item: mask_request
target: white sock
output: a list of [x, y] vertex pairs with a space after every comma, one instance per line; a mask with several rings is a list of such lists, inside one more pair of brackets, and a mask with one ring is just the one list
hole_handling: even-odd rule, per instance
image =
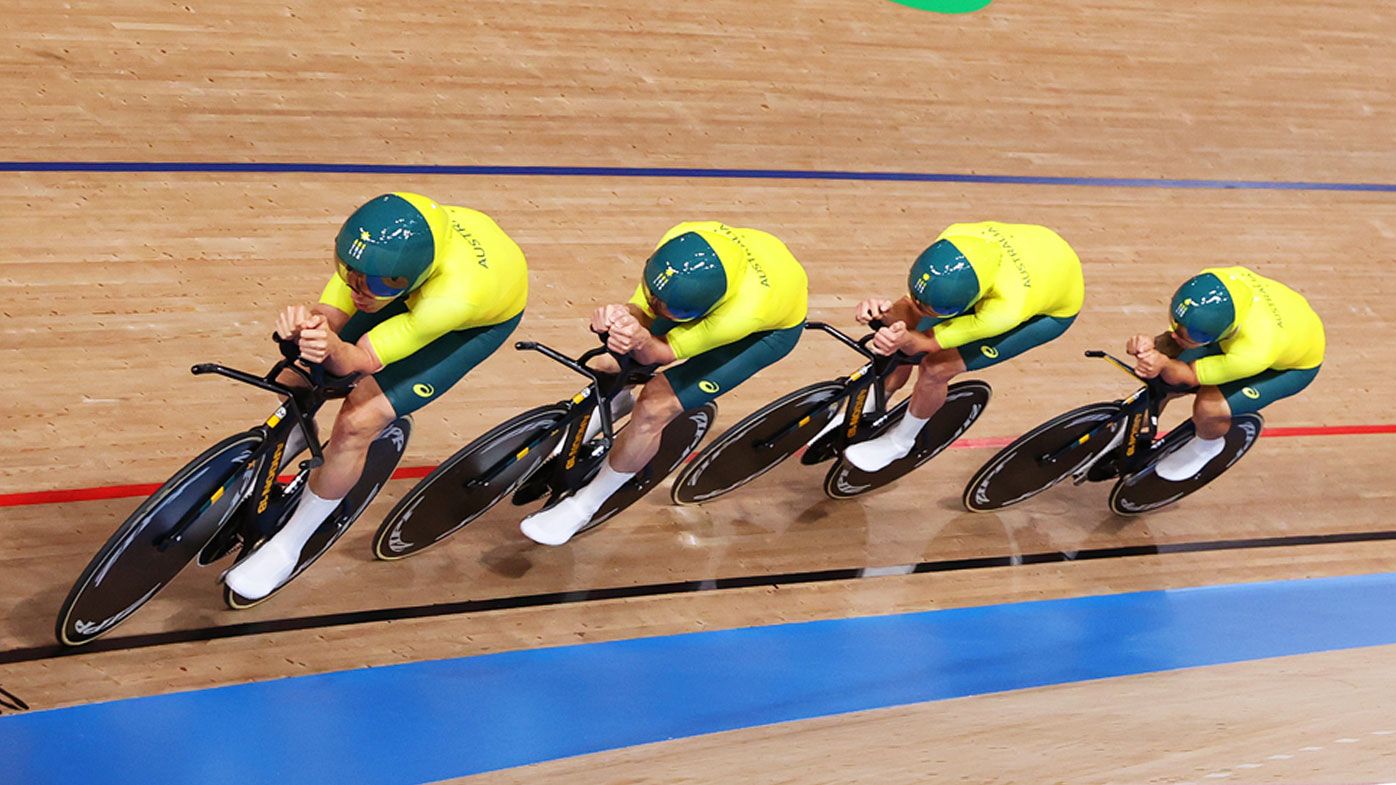
[[636, 474], [635, 472], [617, 472], [612, 468], [608, 457], [594, 478], [573, 495], [573, 499], [586, 510], [588, 519], [593, 515], [607, 499]]
[[929, 421], [930, 417], [922, 418], [913, 416], [908, 409], [900, 421], [890, 429], [889, 435], [892, 442], [899, 447], [904, 449], [904, 454], [914, 446], [916, 439], [924, 425]]
[[321, 498], [307, 486], [300, 498], [296, 509], [291, 518], [282, 530], [275, 535], [273, 539], [285, 538], [287, 542], [295, 544], [297, 554], [314, 532], [329, 516], [340, 503], [343, 498], [329, 499]]
[[240, 595], [249, 599], [259, 599], [269, 594], [288, 579], [296, 566], [303, 548], [312, 535], [337, 507], [342, 499], [322, 499], [306, 487], [291, 518], [283, 528], [248, 557], [228, 572], [224, 581]]
[[1196, 437], [1159, 462], [1155, 468], [1155, 473], [1164, 480], [1176, 482], [1189, 479], [1196, 475], [1225, 448], [1225, 437], [1210, 439]]
[[606, 500], [635, 474], [614, 471], [607, 460], [602, 466], [596, 477], [572, 496], [549, 508], [526, 517], [520, 524], [520, 531], [530, 539], [541, 544], [556, 546], [564, 544], [587, 524]]
[[912, 416], [908, 411], [899, 422], [880, 437], [853, 445], [845, 449], [843, 457], [855, 467], [865, 472], [878, 472], [894, 461], [906, 456], [911, 450], [922, 427], [928, 422], [929, 418], [920, 418]]

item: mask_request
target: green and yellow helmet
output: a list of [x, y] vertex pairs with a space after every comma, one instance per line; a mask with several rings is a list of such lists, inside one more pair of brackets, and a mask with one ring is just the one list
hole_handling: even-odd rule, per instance
[[363, 274], [367, 288], [376, 298], [394, 298], [419, 286], [425, 279], [435, 260], [437, 244], [445, 235], [448, 224], [446, 210], [429, 198], [414, 193], [398, 192], [378, 196], [359, 207], [348, 217], [336, 236], [335, 250], [341, 276], [347, 278], [347, 271]]
[[646, 292], [655, 301], [661, 304], [675, 321], [687, 321], [707, 315], [728, 292], [728, 275], [717, 251], [710, 242], [697, 232], [685, 232], [674, 237], [660, 245], [651, 255], [645, 264], [643, 281]]
[[1170, 304], [1170, 316], [1172, 329], [1191, 341], [1200, 344], [1211, 344], [1227, 336], [1235, 327], [1248, 298], [1243, 302], [1237, 302], [1242, 292], [1233, 292], [1231, 287], [1244, 288], [1244, 284], [1233, 280], [1230, 286], [1214, 273], [1204, 272], [1185, 281], [1174, 294]]
[[922, 252], [912, 264], [908, 278], [908, 286], [911, 296], [937, 316], [946, 317], [957, 316], [970, 310], [984, 295], [997, 275], [1002, 251], [996, 244], [973, 237], [956, 237], [953, 241], [949, 239], [938, 240]]

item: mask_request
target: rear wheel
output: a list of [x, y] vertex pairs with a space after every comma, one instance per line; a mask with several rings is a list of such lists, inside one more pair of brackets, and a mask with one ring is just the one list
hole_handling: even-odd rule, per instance
[[811, 385], [786, 395], [751, 414], [720, 435], [683, 468], [672, 487], [671, 498], [676, 504], [697, 504], [715, 499], [748, 483], [777, 466], [807, 444], [837, 415], [844, 385], [834, 380]]
[[[1115, 436], [1124, 423], [1119, 403], [1094, 403], [1062, 414], [1034, 428], [997, 453], [977, 471], [966, 486], [961, 501], [969, 511], [983, 512], [1001, 509], [1026, 500], [1047, 490], [1088, 464], [1112, 445]], [[1082, 438], [1096, 429], [1101, 429], [1087, 441], [1081, 442]]]
[[[991, 386], [983, 381], [971, 380], [950, 385], [945, 402], [920, 431], [914, 446], [906, 456], [893, 462], [877, 472], [865, 472], [850, 463], [841, 456], [826, 475], [824, 488], [827, 495], [836, 499], [851, 498], [882, 487], [904, 476], [933, 458], [962, 435], [984, 411], [991, 396]], [[891, 427], [904, 416], [911, 399], [907, 399], [891, 410], [880, 433]], [[868, 438], [877, 438], [875, 433]]]
[[[443, 540], [484, 514], [534, 473], [556, 444], [560, 434], [523, 453], [527, 445], [552, 430], [567, 412], [564, 407], [554, 404], [532, 409], [499, 425], [472, 441], [445, 461], [407, 493], [394, 507], [380, 526], [373, 540], [373, 553], [379, 560], [394, 560], [413, 555]], [[480, 480], [485, 472], [503, 461], [512, 461], [489, 481]]]
[[[230, 519], [253, 486], [255, 478], [250, 460], [265, 438], [261, 431], [250, 431], [224, 439], [183, 467], [137, 508], [103, 546], [82, 573], [61, 607], [55, 631], [59, 642], [72, 647], [90, 642], [112, 629], [166, 587]], [[183, 526], [177, 539], [167, 536]]]
[[1196, 436], [1191, 420], [1167, 434], [1155, 449], [1156, 456], [1140, 471], [1121, 478], [1113, 488], [1110, 497], [1110, 508], [1117, 514], [1131, 516], [1146, 513], [1171, 504], [1200, 489], [1218, 477], [1238, 461], [1255, 443], [1263, 429], [1265, 419], [1258, 413], [1247, 413], [1233, 417], [1231, 429], [1227, 433], [1222, 452], [1206, 464], [1201, 471], [1189, 479], [1173, 482], [1159, 478], [1153, 469], [1157, 462]]
[[598, 526], [640, 499], [658, 485], [686, 460], [696, 450], [714, 421], [717, 411], [717, 404], [711, 401], [695, 409], [684, 412], [667, 426], [662, 435], [659, 449], [655, 456], [646, 466], [606, 500], [581, 532]]

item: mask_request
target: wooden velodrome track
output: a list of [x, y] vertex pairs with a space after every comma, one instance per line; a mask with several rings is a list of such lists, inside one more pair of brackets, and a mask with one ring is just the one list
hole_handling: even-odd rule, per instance
[[[8, 165], [0, 181], [0, 358], [0, 495], [0, 685], [35, 709], [365, 666], [642, 635], [1157, 588], [1390, 571], [1393, 435], [1343, 427], [1388, 425], [1394, 376], [1386, 351], [1396, 314], [1394, 189], [1315, 186], [1396, 183], [1394, 12], [1386, 3], [1117, 0], [1074, 4], [999, 0], [977, 13], [948, 17], [877, 0], [752, 3], [416, 3], [404, 8], [324, 2], [67, 6], [17, 0], [0, 37], [4, 161], [614, 167], [617, 171], [478, 174], [368, 171], [100, 171]], [[213, 440], [265, 417], [270, 401], [230, 383], [188, 376], [191, 363], [214, 360], [255, 371], [270, 364], [275, 310], [314, 297], [329, 271], [331, 233], [358, 202], [387, 190], [413, 190], [489, 212], [526, 250], [532, 275], [530, 308], [518, 335], [571, 351], [589, 347], [583, 314], [629, 293], [652, 243], [675, 221], [714, 218], [780, 235], [810, 271], [812, 316], [846, 326], [859, 297], [899, 291], [908, 261], [948, 222], [989, 219], [1049, 224], [1076, 246], [1087, 271], [1087, 310], [1064, 338], [985, 374], [996, 396], [970, 438], [895, 487], [852, 504], [819, 495], [820, 471], [786, 465], [746, 492], [700, 508], [671, 508], [664, 493], [563, 549], [530, 546], [503, 507], [431, 552], [394, 564], [372, 562], [366, 538], [410, 481], [396, 481], [336, 549], [271, 603], [239, 614], [221, 608], [213, 570], [190, 570], [112, 637], [525, 595], [1045, 553], [1356, 533], [1367, 541], [1152, 555], [672, 594], [301, 629], [56, 656], [51, 622], [73, 578], [137, 499], [18, 503], [21, 493], [156, 483]], [[925, 782], [930, 775], [1009, 781], [1153, 781], [1374, 782], [1396, 778], [1396, 735], [1388, 734], [1396, 673], [1386, 646], [965, 698], [688, 739], [485, 775], [487, 781]], [[1130, 521], [1109, 514], [1103, 486], [1061, 489], [1002, 515], [966, 514], [958, 492], [994, 442], [1075, 405], [1125, 394], [1131, 382], [1080, 351], [1120, 348], [1126, 334], [1158, 331], [1172, 287], [1198, 267], [1244, 262], [1301, 290], [1327, 322], [1328, 360], [1312, 388], [1265, 411], [1272, 433], [1228, 477], [1171, 510]], [[574, 391], [576, 378], [541, 358], [502, 350], [441, 401], [420, 413], [406, 464], [430, 466], [501, 418]], [[784, 391], [856, 368], [856, 357], [821, 335], [808, 335], [790, 358], [721, 400], [720, 428]], [[968, 181], [634, 175], [644, 167], [974, 175]], [[1167, 181], [1042, 182], [1039, 178], [1161, 178]]]

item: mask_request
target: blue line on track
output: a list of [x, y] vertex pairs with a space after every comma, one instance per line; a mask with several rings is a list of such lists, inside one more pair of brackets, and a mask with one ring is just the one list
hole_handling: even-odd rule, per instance
[[[0, 780], [31, 785], [248, 785], [258, 783], [410, 785], [570, 756], [670, 739], [863, 710], [1064, 683], [1396, 642], [1396, 573], [1131, 593], [782, 625], [531, 650], [355, 670], [0, 717]], [[150, 660], [151, 680], [178, 662]]]
[[1031, 176], [934, 173], [656, 167], [408, 165], [384, 164], [181, 162], [0, 162], [0, 172], [254, 173], [368, 174], [407, 175], [602, 177], [914, 182], [1181, 189], [1216, 189], [1367, 192], [1396, 193], [1396, 184], [1244, 180]]

